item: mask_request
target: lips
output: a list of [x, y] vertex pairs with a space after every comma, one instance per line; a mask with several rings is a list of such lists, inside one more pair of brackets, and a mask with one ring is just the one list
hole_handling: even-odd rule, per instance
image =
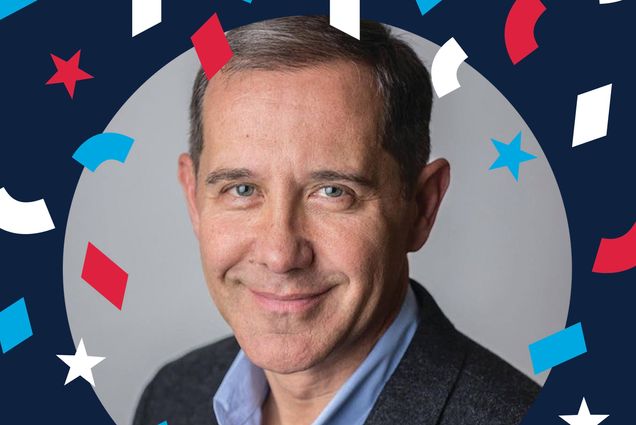
[[330, 288], [320, 291], [309, 293], [300, 293], [280, 294], [264, 292], [253, 290], [250, 291], [259, 296], [274, 300], [283, 301], [289, 301], [307, 299], [315, 297], [327, 292]]
[[248, 289], [259, 306], [266, 310], [277, 313], [298, 313], [306, 311], [314, 307], [322, 301], [332, 288], [327, 288], [317, 292], [306, 293], [302, 292], [290, 293], [274, 293], [264, 292]]

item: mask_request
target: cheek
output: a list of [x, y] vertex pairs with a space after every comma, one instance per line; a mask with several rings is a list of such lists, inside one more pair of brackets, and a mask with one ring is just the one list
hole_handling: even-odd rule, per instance
[[317, 226], [318, 232], [313, 240], [317, 257], [323, 267], [334, 269], [346, 275], [349, 280], [346, 290], [343, 294], [342, 307], [347, 309], [352, 314], [360, 314], [365, 305], [370, 307], [378, 301], [383, 283], [387, 273], [386, 266], [388, 259], [387, 228], [386, 221], [380, 219], [376, 216], [353, 216], [330, 220], [320, 220]]
[[331, 220], [320, 220], [317, 225], [320, 229], [320, 237], [316, 238], [316, 244], [325, 250], [324, 254], [336, 261], [349, 271], [353, 276], [369, 275], [373, 271], [382, 266], [385, 254], [387, 234], [385, 221], [373, 216], [352, 216]]
[[239, 217], [225, 214], [213, 214], [203, 211], [200, 218], [199, 239], [200, 251], [205, 277], [209, 288], [215, 298], [223, 289], [222, 283], [226, 272], [246, 255], [246, 247], [250, 245], [247, 240], [249, 236], [249, 231]]

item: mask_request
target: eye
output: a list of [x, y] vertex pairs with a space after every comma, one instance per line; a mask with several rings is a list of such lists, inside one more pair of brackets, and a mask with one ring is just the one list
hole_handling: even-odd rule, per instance
[[343, 189], [336, 186], [324, 186], [319, 190], [324, 192], [327, 197], [337, 198], [338, 197], [339, 197], [346, 193]]
[[245, 184], [238, 184], [232, 186], [225, 190], [234, 190], [237, 195], [241, 197], [247, 197], [253, 194], [254, 190], [254, 186], [249, 185]]

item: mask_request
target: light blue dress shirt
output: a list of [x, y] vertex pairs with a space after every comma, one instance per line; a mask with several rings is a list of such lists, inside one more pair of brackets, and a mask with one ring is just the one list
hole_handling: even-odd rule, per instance
[[[410, 284], [400, 311], [393, 322], [380, 338], [366, 358], [342, 386], [313, 423], [313, 425], [361, 425], [366, 420], [383, 388], [402, 358], [416, 330], [419, 320], [418, 304]], [[225, 376], [213, 399], [213, 408], [219, 425], [261, 425], [261, 407], [269, 392], [269, 387], [263, 370], [252, 363], [241, 349]]]

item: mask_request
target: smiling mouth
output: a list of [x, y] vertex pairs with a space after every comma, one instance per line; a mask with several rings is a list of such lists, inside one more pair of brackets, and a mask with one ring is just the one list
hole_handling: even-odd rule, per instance
[[247, 289], [252, 295], [257, 303], [264, 309], [276, 313], [298, 313], [306, 311], [318, 305], [326, 296], [332, 288], [331, 287], [320, 292], [308, 293], [279, 294], [256, 291], [251, 289]]

